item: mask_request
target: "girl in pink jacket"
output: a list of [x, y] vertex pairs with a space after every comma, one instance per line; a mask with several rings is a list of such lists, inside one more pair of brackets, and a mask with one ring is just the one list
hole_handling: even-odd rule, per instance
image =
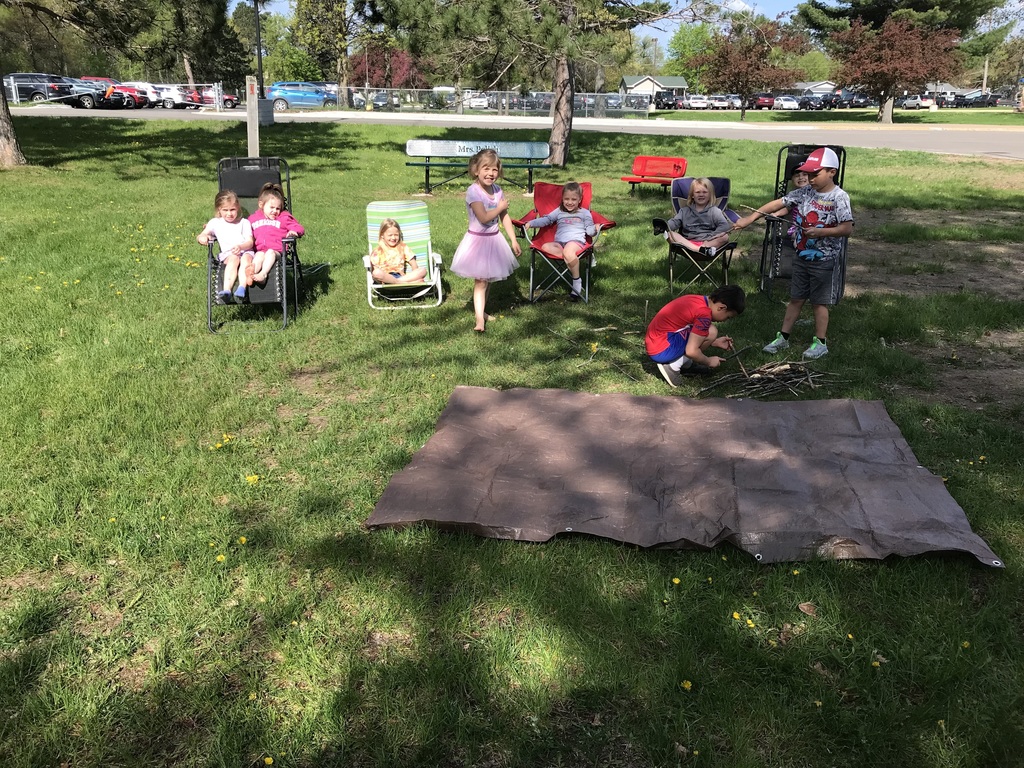
[[273, 183], [266, 183], [263, 187], [258, 198], [258, 210], [249, 217], [253, 233], [256, 251], [252, 267], [252, 282], [263, 284], [279, 255], [284, 252], [284, 239], [300, 237], [305, 233], [303, 226], [285, 208], [285, 199], [280, 185]]

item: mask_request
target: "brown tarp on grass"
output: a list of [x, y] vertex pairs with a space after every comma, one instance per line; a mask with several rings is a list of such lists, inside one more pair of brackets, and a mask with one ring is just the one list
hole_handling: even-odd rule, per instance
[[565, 532], [590, 534], [646, 547], [710, 548], [727, 541], [765, 563], [816, 558], [883, 558], [892, 554], [907, 556], [936, 551], [967, 551], [986, 565], [1001, 567], [1003, 563], [971, 529], [964, 512], [947, 491], [941, 479], [920, 465], [881, 402], [849, 400], [785, 402], [721, 399], [699, 400], [548, 390], [457, 387], [439, 419], [436, 432], [405, 468], [393, 477], [366, 524], [372, 528], [424, 523], [496, 538], [541, 542]]

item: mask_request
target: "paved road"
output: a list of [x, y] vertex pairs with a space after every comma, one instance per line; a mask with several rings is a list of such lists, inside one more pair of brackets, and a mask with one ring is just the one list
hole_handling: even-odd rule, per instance
[[[905, 125], [885, 126], [826, 123], [815, 125], [782, 125], [761, 123], [715, 122], [654, 119], [622, 119], [574, 118], [574, 130], [674, 136], [686, 135], [713, 138], [731, 138], [770, 142], [777, 145], [785, 143], [827, 143], [855, 147], [926, 151], [937, 153], [979, 156], [996, 159], [1024, 161], [1024, 115], [1021, 126]], [[461, 126], [485, 128], [505, 127], [546, 129], [550, 127], [550, 119], [535, 117], [480, 115], [433, 115], [401, 113], [339, 111], [335, 112], [286, 113], [274, 116], [278, 122], [347, 122], [361, 124], [399, 123], [441, 127]], [[42, 106], [15, 110], [15, 114], [126, 119], [225, 120], [245, 120], [244, 107], [223, 112], [151, 109], [141, 110], [83, 110], [60, 106]]]

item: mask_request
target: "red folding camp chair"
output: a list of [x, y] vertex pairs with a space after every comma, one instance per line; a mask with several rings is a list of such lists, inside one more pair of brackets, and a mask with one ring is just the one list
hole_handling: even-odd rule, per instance
[[[560, 284], [565, 284], [571, 293], [572, 287], [572, 277], [568, 267], [560, 256], [555, 256], [544, 251], [543, 245], [554, 241], [556, 225], [550, 225], [537, 230], [531, 240], [524, 225], [529, 221], [552, 212], [561, 204], [563, 185], [541, 182], [536, 182], [534, 186], [534, 210], [521, 219], [513, 220], [514, 224], [519, 227], [524, 238], [529, 240], [531, 255], [529, 301], [536, 302], [549, 291]], [[590, 275], [591, 269], [596, 263], [594, 256], [594, 245], [600, 232], [615, 226], [615, 222], [600, 215], [591, 208], [592, 187], [590, 182], [581, 182], [583, 197], [581, 206], [591, 211], [598, 233], [592, 238], [588, 237], [588, 245], [580, 254], [580, 276], [583, 282], [580, 297], [585, 302], [589, 302]]]

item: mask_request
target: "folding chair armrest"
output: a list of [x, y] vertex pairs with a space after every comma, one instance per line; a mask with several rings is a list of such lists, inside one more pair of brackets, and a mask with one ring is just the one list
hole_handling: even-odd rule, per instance
[[[431, 252], [429, 256], [431, 263], [439, 267], [443, 266], [442, 259], [441, 255], [436, 252]], [[368, 257], [363, 257], [366, 258], [368, 261]]]
[[370, 257], [371, 256], [367, 255], [362, 257], [363, 263], [365, 268], [368, 272], [372, 272], [372, 266]]

